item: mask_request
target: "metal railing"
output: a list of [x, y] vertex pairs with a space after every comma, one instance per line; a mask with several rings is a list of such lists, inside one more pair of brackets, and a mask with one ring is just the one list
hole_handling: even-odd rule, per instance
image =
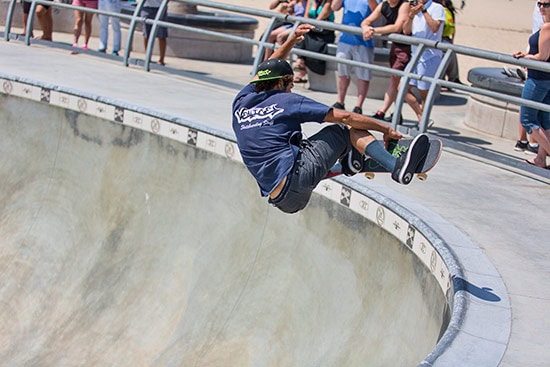
[[[144, 69], [149, 72], [154, 42], [159, 27], [166, 27], [251, 45], [258, 47], [251, 72], [254, 75], [265, 48], [277, 48], [274, 44], [268, 43], [267, 38], [277, 20], [294, 24], [294, 28], [301, 23], [307, 23], [325, 29], [361, 35], [361, 29], [335, 23], [288, 15], [265, 10], [261, 10], [203, 0], [163, 0], [159, 11], [155, 19], [147, 19], [139, 15], [143, 5], [142, 1], [138, 3], [132, 15], [108, 12], [45, 0], [33, 0], [29, 14], [25, 37], [25, 44], [30, 45], [35, 11], [38, 4], [116, 17], [129, 21], [129, 28], [125, 51], [123, 57], [123, 65], [128, 67], [134, 32], [138, 24], [150, 24], [152, 28], [146, 49]], [[418, 126], [418, 132], [425, 132], [428, 126], [429, 118], [439, 87], [446, 87], [496, 99], [517, 105], [530, 107], [550, 112], [550, 106], [545, 104], [477, 87], [450, 82], [442, 79], [451, 55], [455, 53], [476, 58], [540, 70], [550, 73], [550, 63], [524, 59], [516, 59], [510, 55], [448, 43], [432, 41], [403, 35], [393, 34], [384, 36], [375, 36], [375, 38], [418, 46], [405, 70], [401, 71], [378, 65], [349, 60], [338, 59], [334, 56], [322, 54], [300, 49], [293, 49], [292, 54], [327, 61], [333, 61], [402, 77], [395, 105], [395, 111], [391, 124], [393, 128], [397, 128], [400, 114], [407, 92], [407, 87], [411, 79], [427, 81], [431, 83], [423, 109], [423, 114]], [[268, 26], [260, 40], [253, 39], [159, 20], [160, 16], [167, 6], [169, 1], [175, 1], [192, 5], [205, 7], [270, 19]], [[427, 47], [443, 51], [444, 55], [434, 77], [427, 77], [413, 72], [421, 54]], [[10, 0], [5, 26], [4, 39], [9, 42], [13, 12], [17, 0]]]

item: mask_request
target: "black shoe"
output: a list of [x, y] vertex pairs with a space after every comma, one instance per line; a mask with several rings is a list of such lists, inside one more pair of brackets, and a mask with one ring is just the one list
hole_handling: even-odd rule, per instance
[[345, 108], [344, 104], [342, 104], [338, 102], [335, 103], [331, 106], [336, 109], [345, 110]]
[[[384, 119], [386, 122], [390, 122], [390, 124], [393, 120], [393, 113], [388, 117], [384, 118]], [[403, 117], [401, 113], [399, 119], [398, 124], [401, 125], [403, 124]]]
[[362, 114], [362, 108], [360, 107], [356, 107], [358, 106], [354, 107], [353, 112], [355, 113]]
[[383, 112], [377, 111], [376, 113], [370, 116], [370, 117], [381, 120], [384, 120], [385, 114]]
[[342, 167], [342, 173], [348, 176], [352, 176], [361, 171], [363, 167], [363, 163], [364, 159], [363, 155], [357, 150], [353, 147], [350, 152], [340, 159], [340, 163]]
[[539, 146], [538, 145], [534, 145], [534, 146], [529, 143], [527, 143], [524, 149], [523, 149], [526, 154], [533, 155], [537, 155], [538, 153]]
[[409, 147], [398, 159], [394, 170], [392, 173], [392, 179], [402, 184], [406, 185], [410, 183], [416, 170], [416, 169], [425, 157], [429, 148], [429, 140], [427, 134], [420, 134], [414, 138]]
[[528, 142], [523, 142], [519, 140], [518, 140], [515, 145], [514, 148], [515, 151], [524, 151], [527, 147], [529, 145]]

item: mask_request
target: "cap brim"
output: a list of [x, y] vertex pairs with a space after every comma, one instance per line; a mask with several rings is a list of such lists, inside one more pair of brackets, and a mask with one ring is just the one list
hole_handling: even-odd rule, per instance
[[275, 76], [277, 77], [262, 78], [254, 79], [249, 82], [251, 83], [256, 83], [266, 81], [280, 79], [284, 77], [282, 76]]

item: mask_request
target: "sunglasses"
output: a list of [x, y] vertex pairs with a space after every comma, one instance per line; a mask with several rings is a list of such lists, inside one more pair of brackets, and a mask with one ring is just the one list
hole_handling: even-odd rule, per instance
[[539, 7], [546, 8], [544, 9], [550, 8], [550, 2], [544, 2], [546, 3], [541, 2], [537, 2], [537, 6]]

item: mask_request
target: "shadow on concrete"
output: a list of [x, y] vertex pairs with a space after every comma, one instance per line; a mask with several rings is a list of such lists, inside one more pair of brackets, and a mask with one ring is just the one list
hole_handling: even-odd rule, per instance
[[461, 291], [465, 291], [478, 298], [485, 301], [492, 302], [501, 302], [501, 297], [494, 293], [492, 288], [484, 287], [479, 287], [473, 284], [462, 278], [458, 277], [453, 277], [453, 281], [454, 287], [456, 292]]
[[463, 92], [455, 91], [447, 91], [440, 94], [440, 96], [435, 103], [435, 105], [440, 106], [463, 106], [467, 104], [469, 95]]

